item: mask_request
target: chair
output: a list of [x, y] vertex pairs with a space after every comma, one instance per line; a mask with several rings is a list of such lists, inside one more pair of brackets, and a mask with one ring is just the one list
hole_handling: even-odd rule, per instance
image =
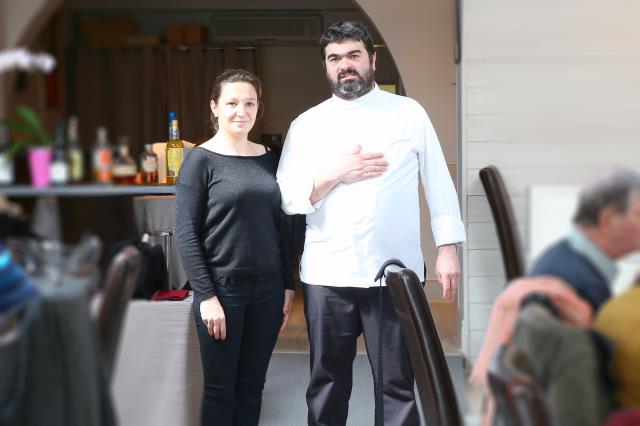
[[451, 377], [439, 336], [423, 289], [417, 276], [412, 270], [405, 268], [401, 269], [389, 267], [386, 273], [386, 283], [392, 298], [394, 307], [400, 321], [415, 378], [423, 413], [429, 424], [448, 426], [454, 426], [463, 425]]
[[525, 355], [515, 345], [502, 345], [494, 357], [488, 371], [488, 378], [489, 386], [496, 404], [496, 416], [500, 418], [506, 426], [551, 426], [551, 419], [542, 390], [533, 376], [529, 362]]
[[501, 250], [507, 282], [524, 275], [524, 263], [519, 235], [515, 218], [509, 196], [499, 170], [494, 166], [489, 166], [480, 170], [479, 175], [489, 203], [495, 224]]
[[97, 332], [105, 357], [107, 372], [111, 375], [118, 347], [124, 315], [129, 301], [133, 293], [140, 268], [140, 254], [134, 246], [128, 245], [118, 252], [109, 265], [104, 282], [103, 297], [97, 316]]

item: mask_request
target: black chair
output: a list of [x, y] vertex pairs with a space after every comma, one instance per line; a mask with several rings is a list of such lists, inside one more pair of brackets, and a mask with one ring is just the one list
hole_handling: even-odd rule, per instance
[[489, 203], [495, 224], [501, 250], [506, 277], [508, 282], [523, 275], [525, 270], [522, 250], [517, 225], [510, 200], [504, 182], [498, 169], [494, 166], [489, 166], [480, 170], [479, 175]]
[[529, 362], [525, 355], [513, 345], [502, 345], [498, 350], [491, 363], [488, 370], [488, 377], [489, 387], [496, 403], [496, 409], [495, 416], [501, 420], [500, 424], [508, 426], [551, 426], [551, 417], [542, 391], [534, 377]]
[[104, 282], [103, 297], [98, 313], [96, 322], [97, 332], [105, 357], [106, 366], [109, 376], [112, 373], [119, 342], [123, 320], [127, 305], [132, 296], [140, 269], [140, 253], [133, 245], [128, 245], [116, 254], [109, 265]]
[[386, 272], [386, 283], [402, 328], [417, 386], [423, 413], [429, 424], [447, 426], [459, 426], [463, 425], [451, 377], [439, 336], [422, 286], [416, 274], [410, 269], [402, 269], [389, 267]]

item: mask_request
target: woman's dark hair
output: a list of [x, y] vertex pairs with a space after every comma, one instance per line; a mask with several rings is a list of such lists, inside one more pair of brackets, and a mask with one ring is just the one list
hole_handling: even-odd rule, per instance
[[320, 38], [321, 58], [323, 64], [324, 64], [326, 47], [329, 43], [340, 42], [346, 40], [362, 41], [371, 59], [374, 52], [374, 46], [371, 35], [368, 29], [363, 23], [355, 21], [345, 21], [336, 23], [330, 26]]
[[[211, 92], [210, 100], [217, 104], [221, 94], [223, 85], [227, 83], [243, 82], [250, 83], [256, 91], [258, 104], [260, 103], [262, 92], [262, 86], [260, 80], [252, 73], [243, 69], [227, 69], [220, 73], [216, 78], [213, 84]], [[218, 126], [217, 117], [211, 112], [210, 117], [214, 133], [218, 131]]]

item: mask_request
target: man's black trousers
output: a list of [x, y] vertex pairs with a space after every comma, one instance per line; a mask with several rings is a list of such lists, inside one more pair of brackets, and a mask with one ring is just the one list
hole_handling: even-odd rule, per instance
[[369, 360], [374, 374], [374, 385], [378, 385], [377, 371], [378, 359], [379, 313], [382, 317], [384, 414], [385, 426], [419, 425], [419, 417], [414, 396], [414, 379], [399, 322], [386, 287], [382, 288], [382, 311], [379, 310], [379, 288], [336, 287], [304, 284], [304, 306], [310, 344], [310, 383], [307, 391], [308, 421], [309, 426], [341, 426], [346, 424], [349, 402], [352, 386], [352, 373], [358, 336], [363, 332]]

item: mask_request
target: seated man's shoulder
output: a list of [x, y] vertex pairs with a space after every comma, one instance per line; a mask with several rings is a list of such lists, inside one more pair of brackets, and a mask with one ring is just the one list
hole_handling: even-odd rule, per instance
[[533, 276], [546, 275], [555, 275], [564, 278], [580, 276], [583, 281], [587, 277], [592, 277], [599, 280], [599, 274], [595, 268], [587, 258], [574, 250], [566, 240], [561, 240], [543, 252], [543, 253], [534, 263], [529, 275]]
[[541, 275], [534, 272], [543, 267], [561, 266], [563, 264], [568, 260], [578, 258], [579, 256], [572, 248], [566, 239], [562, 239], [544, 250], [542, 254], [536, 260], [532, 269], [532, 275]]
[[589, 302], [596, 310], [604, 301], [610, 297], [610, 292], [606, 280], [592, 263], [585, 257], [574, 250], [566, 240], [562, 240], [548, 248], [536, 261], [528, 275], [533, 276], [551, 275], [560, 278], [566, 282], [577, 291], [579, 295]]

